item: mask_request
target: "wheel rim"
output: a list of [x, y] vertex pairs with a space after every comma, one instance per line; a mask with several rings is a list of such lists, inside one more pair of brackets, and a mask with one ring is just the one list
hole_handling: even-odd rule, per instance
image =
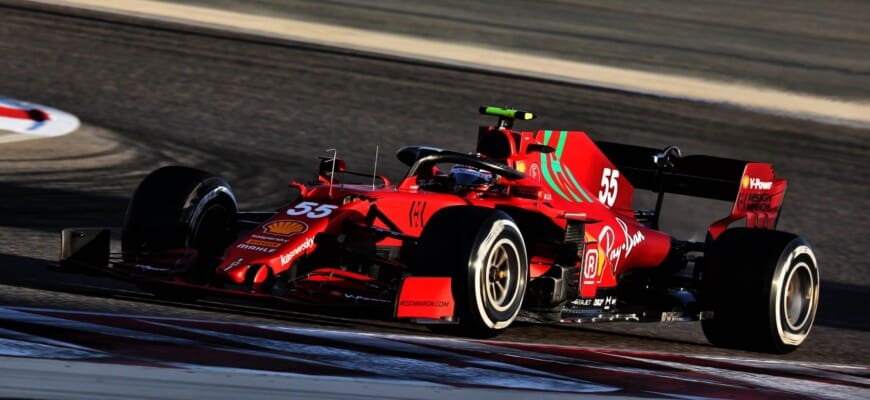
[[484, 292], [491, 307], [498, 312], [504, 312], [512, 306], [517, 295], [517, 288], [519, 277], [520, 262], [517, 247], [509, 240], [504, 239], [496, 243], [489, 255], [484, 272]]
[[815, 288], [813, 276], [809, 267], [806, 263], [802, 262], [794, 266], [786, 279], [784, 300], [782, 304], [782, 308], [786, 323], [791, 330], [796, 331], [801, 329], [808, 319], [811, 312]]

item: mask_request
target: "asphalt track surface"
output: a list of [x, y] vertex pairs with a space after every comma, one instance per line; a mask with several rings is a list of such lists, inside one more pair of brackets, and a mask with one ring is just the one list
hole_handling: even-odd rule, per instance
[[285, 17], [485, 46], [611, 66], [715, 79], [720, 81], [755, 83], [791, 91], [868, 101], [870, 97], [870, 2], [849, 0], [793, 0], [788, 2], [741, 0], [690, 2], [677, 0], [478, 0], [471, 2], [464, 0], [251, 0], [242, 2], [231, 0], [174, 0], [178, 3], [193, 4], [277, 17]]
[[[68, 226], [118, 226], [134, 186], [149, 171], [161, 165], [181, 163], [216, 172], [231, 181], [244, 208], [270, 208], [291, 198], [285, 183], [294, 178], [312, 176], [320, 150], [336, 147], [352, 167], [368, 170], [376, 144], [388, 153], [405, 144], [424, 144], [461, 149], [472, 147], [477, 124], [490, 122], [475, 113], [480, 104], [509, 104], [535, 111], [542, 116], [525, 127], [587, 130], [594, 138], [656, 146], [678, 143], [686, 154], [709, 154], [774, 162], [778, 174], [791, 179], [780, 229], [802, 233], [815, 245], [822, 269], [821, 307], [813, 333], [801, 349], [780, 359], [867, 364], [868, 317], [864, 310], [868, 289], [866, 189], [868, 182], [868, 130], [815, 123], [723, 107], [481, 72], [355, 52], [45, 6], [23, 6], [16, 1], [0, 0], [0, 94], [64, 109], [81, 117], [83, 129], [64, 137], [8, 144], [0, 148], [0, 304], [243, 321], [266, 321], [371, 331], [426, 333], [421, 327], [353, 316], [329, 316], [215, 299], [188, 306], [159, 301], [131, 286], [100, 278], [56, 273], [45, 266], [57, 257], [59, 229]], [[703, 339], [698, 325], [620, 324], [573, 327], [546, 327], [518, 324], [499, 340], [755, 357], [767, 356], [713, 348]], [[722, 215], [729, 205], [671, 197], [665, 207], [665, 227], [679, 235], [701, 237], [707, 223]], [[395, 178], [405, 172], [398, 161], [384, 160], [379, 169]]]

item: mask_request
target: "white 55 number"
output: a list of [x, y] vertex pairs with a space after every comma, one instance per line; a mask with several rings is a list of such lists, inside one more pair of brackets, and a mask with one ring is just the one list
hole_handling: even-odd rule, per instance
[[331, 214], [334, 209], [339, 207], [336, 205], [320, 204], [313, 202], [301, 202], [292, 208], [287, 210], [285, 214], [292, 216], [299, 216], [304, 215], [308, 218], [315, 219], [325, 217]]
[[617, 179], [619, 176], [619, 171], [611, 168], [604, 168], [601, 180], [601, 190], [598, 195], [599, 201], [610, 207], [614, 204], [617, 197], [618, 189], [618, 184]]

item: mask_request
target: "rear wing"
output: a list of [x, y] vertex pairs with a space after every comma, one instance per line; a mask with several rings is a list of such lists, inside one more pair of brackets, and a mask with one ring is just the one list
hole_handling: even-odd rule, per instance
[[672, 147], [662, 150], [653, 148], [609, 142], [596, 142], [599, 148], [631, 183], [635, 188], [659, 192], [659, 200], [656, 206], [656, 218], [660, 211], [662, 194], [671, 193], [734, 202], [730, 216], [711, 224], [709, 232], [714, 239], [732, 223], [745, 217], [749, 228], [775, 229], [787, 184], [785, 179], [775, 178], [772, 165], [768, 163], [760, 163], [703, 155], [681, 156], [679, 149]]

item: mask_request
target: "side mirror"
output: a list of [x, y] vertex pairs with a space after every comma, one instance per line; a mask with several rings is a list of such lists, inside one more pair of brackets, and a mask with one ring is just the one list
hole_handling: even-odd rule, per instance
[[[322, 158], [319, 167], [319, 171], [320, 175], [324, 175], [329, 176], [333, 171], [333, 158]], [[342, 172], [346, 171], [346, 164], [345, 160], [337, 159], [334, 163], [334, 172]]]

